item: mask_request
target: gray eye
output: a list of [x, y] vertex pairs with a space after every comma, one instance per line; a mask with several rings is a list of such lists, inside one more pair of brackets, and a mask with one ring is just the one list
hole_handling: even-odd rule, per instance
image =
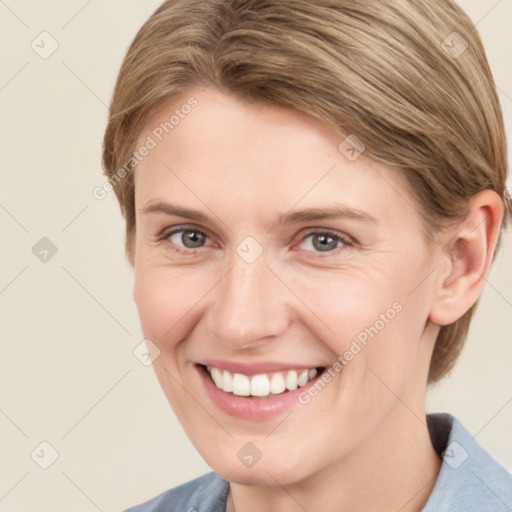
[[198, 248], [203, 246], [207, 238], [205, 234], [198, 230], [192, 229], [181, 229], [176, 231], [169, 235], [169, 238], [171, 242], [177, 245], [181, 245], [186, 248], [191, 249]]
[[313, 233], [304, 238], [303, 242], [307, 245], [306, 249], [312, 249], [317, 251], [324, 252], [330, 251], [338, 248], [341, 241], [339, 237], [328, 233]]

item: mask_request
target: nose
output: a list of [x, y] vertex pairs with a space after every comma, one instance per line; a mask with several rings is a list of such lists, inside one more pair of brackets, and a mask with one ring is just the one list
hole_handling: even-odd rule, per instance
[[231, 268], [215, 288], [211, 304], [207, 316], [207, 325], [210, 332], [222, 343], [231, 349], [246, 350], [255, 349], [263, 343], [268, 342], [269, 338], [281, 336], [287, 330], [290, 319], [290, 310], [287, 303], [288, 297], [282, 284], [273, 272], [267, 266], [267, 261], [263, 254], [254, 262], [248, 263], [236, 254], [233, 255]]

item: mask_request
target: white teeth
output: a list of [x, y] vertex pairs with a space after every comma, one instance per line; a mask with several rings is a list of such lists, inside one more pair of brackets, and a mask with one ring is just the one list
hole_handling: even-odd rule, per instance
[[308, 370], [303, 370], [298, 376], [298, 387], [304, 386], [308, 381], [309, 380], [309, 376]]
[[279, 372], [268, 374], [260, 374], [250, 377], [240, 373], [232, 373], [228, 371], [208, 366], [207, 371], [210, 375], [217, 388], [229, 393], [240, 396], [246, 396], [263, 397], [280, 394], [287, 391], [292, 391], [307, 384], [308, 381], [316, 377], [317, 373], [316, 368], [300, 370], [291, 370], [284, 372]]
[[284, 377], [283, 377], [282, 373], [276, 373], [272, 375], [270, 382], [270, 392], [273, 394], [279, 394], [284, 392], [286, 388], [285, 383]]
[[214, 382], [218, 388], [222, 389], [223, 387], [223, 380], [222, 373], [219, 369], [215, 368], [211, 368], [211, 375]]
[[233, 378], [231, 373], [225, 370], [224, 369], [223, 376], [223, 385], [221, 389], [222, 389], [227, 392], [232, 392], [233, 390]]
[[265, 374], [260, 375], [256, 375], [252, 377], [251, 382], [251, 396], [268, 396], [270, 392], [270, 385], [269, 380]]
[[285, 380], [285, 384], [287, 389], [291, 391], [295, 390], [298, 386], [298, 379], [297, 372], [293, 370], [292, 370], [287, 373]]
[[[232, 385], [233, 389], [233, 394], [240, 396], [249, 396], [251, 392], [251, 384], [249, 379], [246, 375], [235, 373], [233, 377]], [[219, 389], [223, 389], [221, 386]]]

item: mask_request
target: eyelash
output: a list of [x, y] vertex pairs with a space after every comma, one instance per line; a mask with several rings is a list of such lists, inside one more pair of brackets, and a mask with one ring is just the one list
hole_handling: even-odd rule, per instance
[[[352, 239], [345, 235], [325, 229], [319, 228], [308, 232], [300, 238], [299, 242], [303, 242], [308, 238], [314, 235], [326, 235], [332, 237], [342, 243], [342, 246], [336, 248], [330, 251], [325, 251], [325, 256], [322, 256], [322, 251], [311, 251], [307, 250], [304, 252], [320, 254], [317, 256], [307, 256], [314, 258], [323, 258], [338, 253], [338, 251], [344, 247], [349, 247], [354, 245], [355, 243]], [[190, 255], [194, 253], [196, 249], [190, 249], [182, 248], [173, 243], [168, 239], [174, 234], [187, 231], [191, 231], [199, 234], [207, 238], [210, 238], [204, 231], [193, 226], [181, 226], [181, 227], [165, 232], [157, 237], [157, 241], [167, 242], [175, 252], [184, 255]], [[204, 248], [204, 246], [197, 248], [199, 250]]]

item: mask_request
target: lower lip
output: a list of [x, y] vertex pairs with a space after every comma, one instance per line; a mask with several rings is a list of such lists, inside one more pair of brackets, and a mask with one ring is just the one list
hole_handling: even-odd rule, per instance
[[299, 405], [298, 397], [302, 393], [319, 378], [319, 375], [303, 386], [293, 391], [284, 392], [284, 393], [266, 398], [255, 398], [238, 396], [231, 393], [225, 392], [217, 388], [205, 370], [201, 366], [196, 366], [197, 370], [209, 396], [216, 406], [224, 412], [232, 416], [243, 419], [253, 421], [260, 421], [275, 417], [289, 410], [294, 406]]

